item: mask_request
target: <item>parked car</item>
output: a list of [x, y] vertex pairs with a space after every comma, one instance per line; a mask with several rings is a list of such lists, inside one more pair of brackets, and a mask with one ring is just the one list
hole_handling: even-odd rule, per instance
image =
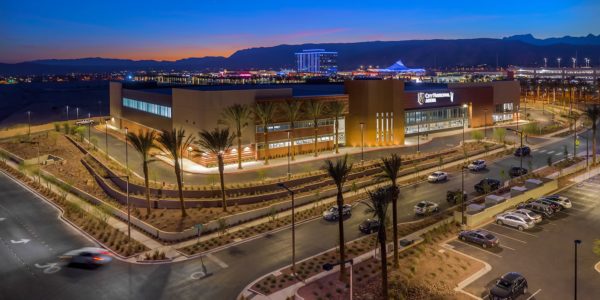
[[448, 178], [448, 174], [445, 172], [440, 171], [436, 171], [429, 175], [427, 179], [429, 183], [430, 182], [434, 183], [437, 182], [446, 181]]
[[500, 181], [495, 179], [488, 178], [484, 178], [486, 179], [483, 179], [478, 183], [474, 186], [475, 191], [482, 194], [486, 192], [485, 186], [487, 185], [489, 188], [489, 192], [497, 190], [500, 186]]
[[485, 160], [475, 160], [468, 165], [467, 168], [472, 171], [480, 171], [486, 169], [486, 164]]
[[[332, 206], [332, 207], [323, 212], [323, 218], [328, 221], [333, 221], [338, 220], [339, 214], [337, 204], [336, 206]], [[350, 204], [344, 204], [342, 209], [342, 213], [343, 217], [346, 217], [351, 215], [351, 211], [352, 207]]]
[[414, 211], [416, 215], [423, 215], [431, 213], [438, 212], [439, 210], [439, 205], [436, 203], [429, 201], [421, 201], [414, 206]]
[[491, 289], [489, 293], [489, 300], [506, 299], [517, 299], [519, 295], [525, 294], [527, 293], [528, 285], [527, 281], [521, 274], [514, 272], [509, 272], [497, 280], [495, 284]]
[[375, 219], [366, 219], [366, 220], [362, 222], [359, 226], [359, 230], [364, 233], [367, 234], [369, 234], [378, 231], [380, 224], [379, 220]]
[[489, 232], [484, 230], [479, 229], [477, 230], [473, 230], [461, 231], [459, 234], [459, 239], [463, 241], [478, 244], [483, 248], [494, 247], [499, 245], [499, 239], [495, 236]]
[[524, 168], [520, 167], [511, 167], [511, 170], [510, 168], [509, 172], [510, 177], [517, 177], [522, 176], [528, 173], [528, 170]]
[[571, 208], [572, 206], [572, 202], [567, 197], [555, 194], [551, 195], [549, 195], [542, 197], [549, 200], [554, 201], [561, 205], [564, 208]]
[[544, 204], [534, 202], [528, 203], [525, 202], [523, 203], [518, 204], [517, 208], [520, 209], [526, 209], [534, 212], [540, 214], [543, 218], [547, 218], [551, 217], [554, 213], [554, 211], [548, 206]]
[[563, 208], [559, 203], [552, 200], [547, 199], [543, 198], [540, 198], [533, 201], [531, 202], [540, 203], [549, 206], [554, 212], [561, 211]]
[[496, 216], [496, 223], [499, 225], [505, 225], [510, 226], [516, 228], [521, 231], [526, 229], [530, 229], [534, 227], [534, 223], [532, 219], [519, 214], [517, 214], [510, 212], [502, 213]]
[[540, 223], [542, 220], [542, 216], [539, 214], [530, 210], [526, 209], [518, 209], [510, 212], [521, 215], [528, 218], [532, 219], [535, 224]]
[[530, 147], [526, 146], [524, 146], [516, 149], [514, 155], [517, 156], [525, 156], [530, 155], [531, 151]]
[[[460, 201], [460, 195], [462, 191], [459, 189], [460, 190], [448, 191], [447, 192], [446, 197], [446, 201], [449, 202], [456, 203]], [[467, 201], [467, 194], [465, 191], [463, 194], [463, 201]]]
[[107, 264], [112, 261], [112, 257], [110, 252], [102, 248], [89, 247], [82, 248], [70, 251], [60, 256], [60, 259], [67, 262], [71, 264], [83, 265], [88, 266], [99, 266]]

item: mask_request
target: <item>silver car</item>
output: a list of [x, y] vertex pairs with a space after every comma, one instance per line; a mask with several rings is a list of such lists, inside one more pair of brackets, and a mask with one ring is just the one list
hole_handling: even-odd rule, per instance
[[526, 229], [530, 229], [534, 227], [534, 222], [530, 218], [522, 216], [522, 215], [509, 212], [505, 213], [502, 213], [496, 216], [496, 223], [499, 225], [505, 225], [509, 226], [514, 227], [521, 231]]
[[434, 213], [439, 211], [439, 205], [436, 203], [429, 201], [421, 201], [414, 206], [414, 211], [416, 215], [425, 215], [430, 213]]
[[[328, 221], [333, 221], [338, 220], [339, 216], [338, 206], [332, 206], [332, 207], [323, 212], [323, 218]], [[344, 218], [350, 216], [351, 216], [351, 212], [352, 206], [349, 204], [344, 204], [342, 208], [342, 215]]]
[[571, 208], [572, 206], [572, 202], [567, 197], [556, 194], [552, 194], [554, 195], [549, 195], [542, 197], [549, 200], [554, 201], [561, 205], [564, 208]]
[[107, 264], [112, 261], [112, 257], [109, 251], [105, 250], [107, 249], [92, 247], [86, 247], [70, 251], [60, 256], [60, 259], [66, 261], [71, 264], [76, 264], [92, 266], [98, 266]]
[[437, 172], [433, 172], [430, 176], [429, 174], [428, 179], [427, 177], [428, 182], [432, 182], [432, 183], [436, 182], [440, 182], [445, 181], [448, 179], [448, 174], [445, 172], [439, 171], [435, 171]]
[[536, 224], [541, 222], [542, 220], [542, 216], [539, 214], [534, 212], [527, 209], [518, 209], [510, 212], [512, 213], [522, 215], [522, 216], [530, 218]]

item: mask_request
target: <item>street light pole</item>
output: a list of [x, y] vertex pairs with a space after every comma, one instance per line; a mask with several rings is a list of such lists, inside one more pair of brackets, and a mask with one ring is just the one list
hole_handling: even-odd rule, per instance
[[107, 158], [109, 157], [108, 148], [108, 122], [109, 121], [105, 120], [105, 153]]
[[282, 188], [288, 191], [288, 192], [291, 196], [291, 206], [292, 228], [292, 272], [295, 276], [295, 264], [296, 260], [295, 251], [295, 206], [294, 197], [295, 193], [287, 186], [283, 183], [278, 183], [277, 185]]
[[129, 128], [125, 127], [125, 140], [126, 168], [127, 186], [126, 190], [127, 194], [127, 199], [126, 203], [127, 209], [128, 232], [128, 242], [130, 242], [131, 238], [130, 216], [130, 212], [131, 212], [130, 208], [129, 199], [129, 177], [128, 156], [128, 129]]
[[522, 129], [521, 131], [510, 128], [507, 128], [507, 130], [515, 132], [515, 133], [520, 135], [520, 147], [521, 151], [520, 158], [520, 167], [522, 170], [523, 166], [523, 133]]
[[361, 138], [361, 165], [365, 164], [364, 163], [364, 122], [360, 122]]
[[67, 105], [66, 107], [67, 121], [68, 123], [69, 119], [69, 106]]
[[30, 115], [31, 117], [31, 111], [27, 111], [28, 119], [28, 136], [32, 135], [31, 134], [31, 120]]
[[80, 108], [76, 107], [76, 120], [80, 119], [79, 118], [78, 116], [79, 110], [79, 109]]
[[582, 241], [580, 240], [574, 240], [574, 299], [577, 300], [577, 292], [578, 286], [577, 277], [578, 273], [577, 269], [577, 250], [579, 243], [580, 245]]
[[289, 129], [287, 132], [287, 136], [288, 142], [287, 140], [288, 145], [287, 150], [287, 172], [288, 180], [292, 179], [291, 178], [290, 161], [291, 139], [290, 140], [291, 135], [291, 131]]
[[487, 113], [488, 109], [486, 109], [488, 108], [484, 109], [484, 139], [487, 139]]
[[464, 185], [464, 171], [467, 167], [463, 165], [462, 164], [461, 171], [461, 193], [460, 197], [461, 201], [461, 225], [465, 226], [465, 220], [464, 216], [465, 210], [464, 200], [465, 196]]
[[463, 121], [462, 128], [463, 126], [462, 135], [462, 142], [464, 148], [465, 146], [465, 135], [466, 117], [466, 109], [468, 106], [467, 104], [463, 104]]
[[420, 150], [420, 123], [417, 123], [417, 154], [419, 154]]

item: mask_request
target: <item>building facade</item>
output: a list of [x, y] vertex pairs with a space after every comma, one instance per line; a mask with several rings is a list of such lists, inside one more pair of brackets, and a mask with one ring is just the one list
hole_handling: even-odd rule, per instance
[[583, 67], [581, 68], [538, 68], [516, 67], [509, 70], [514, 73], [514, 77], [519, 78], [541, 79], [562, 80], [568, 80], [570, 79], [591, 82], [597, 82], [600, 78], [600, 68]]
[[307, 73], [328, 75], [332, 75], [337, 73], [337, 57], [338, 53], [333, 51], [326, 51], [323, 49], [308, 49], [301, 52], [295, 53], [297, 65], [297, 71], [300, 73]]
[[[381, 146], [404, 145], [406, 136], [415, 135], [467, 127], [480, 127], [514, 119], [514, 109], [519, 105], [519, 83], [515, 81], [500, 81], [485, 83], [445, 84], [412, 84], [399, 80], [348, 80], [343, 85], [337, 84], [312, 85], [306, 84], [274, 85], [249, 85], [130, 89], [117, 82], [110, 82], [111, 125], [119, 129], [128, 128], [132, 131], [151, 129], [164, 130], [183, 128], [189, 134], [196, 135], [201, 129], [209, 130], [220, 125], [221, 113], [225, 108], [234, 104], [242, 104], [251, 107], [263, 103], [269, 103], [276, 107], [265, 136], [264, 125], [257, 119], [252, 119], [242, 133], [243, 160], [258, 160], [264, 158], [266, 146], [264, 137], [268, 137], [270, 157], [286, 156], [290, 150], [297, 154], [314, 152], [315, 132], [319, 151], [334, 148], [336, 119], [325, 111], [318, 117], [316, 131], [313, 119], [306, 109], [310, 102], [321, 103], [326, 107], [332, 102], [343, 102], [347, 108], [337, 123], [339, 145], [353, 146]], [[293, 130], [284, 105], [299, 101], [304, 108], [295, 122]], [[194, 159], [205, 165], [214, 164], [214, 158], [206, 155], [200, 155]], [[225, 155], [226, 162], [234, 162], [237, 157], [236, 148]]]

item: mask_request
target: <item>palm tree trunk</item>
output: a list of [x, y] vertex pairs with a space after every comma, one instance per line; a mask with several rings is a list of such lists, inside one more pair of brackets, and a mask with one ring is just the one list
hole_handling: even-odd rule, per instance
[[184, 218], [188, 215], [187, 214], [185, 210], [185, 205], [183, 197], [183, 192], [182, 181], [179, 164], [176, 157], [175, 162], [175, 167], [176, 179], [178, 187], [178, 191], [179, 195], [181, 212], [181, 217]]
[[385, 226], [382, 225], [381, 227], [380, 225], [379, 234], [380, 251], [381, 257], [381, 265], [382, 287], [382, 299], [388, 300], [388, 287], [387, 270], [387, 266], [386, 243], [386, 239]]
[[593, 120], [594, 123], [592, 125], [592, 136], [593, 144], [592, 142], [593, 150], [593, 156], [592, 165], [595, 165], [596, 163], [596, 152], [597, 148], [596, 139], [596, 134], [597, 126], [596, 121], [598, 120]]
[[345, 262], [344, 264], [346, 258], [345, 253], [344, 231], [343, 220], [343, 204], [344, 204], [342, 187], [338, 186], [337, 198], [338, 214], [338, 225], [339, 241], [340, 263], [341, 263], [340, 268], [340, 275], [339, 280], [345, 282], [346, 278], [346, 273]]
[[393, 265], [395, 269], [399, 269], [399, 260], [398, 237], [398, 227], [397, 211], [398, 189], [394, 182], [393, 189], [395, 194], [394, 195], [392, 199], [392, 215], [393, 231], [392, 229], [393, 237], [393, 242], [394, 260]]
[[241, 136], [241, 132], [238, 132], [238, 139], [237, 137], [238, 143], [237, 151], [238, 161], [238, 169], [242, 169], [242, 145]]
[[338, 154], [339, 154], [339, 123], [339, 119], [336, 115], [335, 126], [335, 153]]
[[318, 157], [318, 127], [315, 126], [314, 131], [314, 157]]
[[223, 211], [227, 213], [227, 207], [225, 191], [224, 178], [224, 167], [223, 156], [219, 154], [218, 156], [217, 154], [218, 161], [218, 165], [220, 178], [221, 194]]
[[294, 161], [295, 159], [295, 153], [294, 140], [295, 142], [294, 132], [295, 126], [293, 122], [291, 124], [291, 136], [290, 134], [291, 140], [290, 138], [291, 146], [290, 144], [291, 150], [291, 160]]
[[144, 160], [143, 163], [143, 168], [145, 187], [145, 194], [147, 205], [147, 216], [149, 216], [151, 212], [150, 192], [149, 187], [148, 165], [148, 164], [146, 160]]
[[264, 165], [268, 165], [269, 163], [269, 150], [268, 133], [266, 126], [264, 129], [264, 141], [265, 145], [264, 158]]

